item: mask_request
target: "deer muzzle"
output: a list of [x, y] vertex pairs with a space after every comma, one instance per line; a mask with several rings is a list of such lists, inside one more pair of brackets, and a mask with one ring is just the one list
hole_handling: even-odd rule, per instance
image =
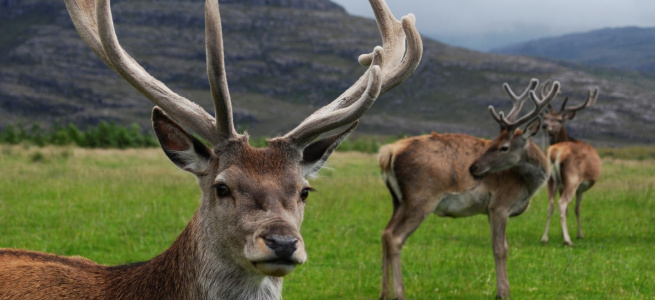
[[264, 229], [262, 233], [257, 236], [255, 243], [254, 256], [251, 261], [256, 269], [266, 275], [279, 277], [287, 275], [294, 270], [297, 265], [303, 264], [306, 260], [306, 254], [303, 241], [299, 234], [291, 226], [279, 224], [266, 226], [269, 228]]

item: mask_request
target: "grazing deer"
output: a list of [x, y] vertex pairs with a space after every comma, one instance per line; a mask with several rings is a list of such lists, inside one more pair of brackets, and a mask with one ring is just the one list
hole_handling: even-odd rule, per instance
[[566, 97], [559, 112], [553, 111], [550, 106], [544, 113], [544, 122], [543, 126], [550, 138], [550, 144], [546, 152], [551, 171], [548, 181], [548, 194], [549, 198], [548, 215], [545, 230], [541, 239], [541, 243], [547, 243], [549, 227], [554, 207], [554, 203], [558, 190], [561, 196], [558, 203], [564, 245], [573, 246], [568, 230], [566, 218], [568, 205], [575, 195], [576, 199], [575, 211], [577, 222], [577, 238], [583, 239], [580, 217], [580, 205], [583, 193], [593, 186], [599, 177], [601, 169], [601, 161], [597, 152], [592, 146], [584, 142], [571, 138], [567, 133], [564, 123], [574, 118], [577, 111], [593, 105], [597, 101], [598, 89], [589, 90], [587, 99], [578, 106], [566, 106], [569, 97]]
[[[506, 224], [509, 217], [519, 215], [527, 208], [532, 196], [548, 177], [548, 167], [546, 158], [542, 152], [530, 139], [540, 128], [540, 113], [559, 91], [559, 82], [555, 83], [547, 96], [540, 100], [534, 92], [539, 80], [532, 79], [529, 86], [520, 96], [516, 96], [507, 83], [503, 85], [513, 102], [513, 108], [506, 117], [501, 111], [498, 115], [493, 107], [489, 107], [492, 116], [500, 125], [500, 134], [492, 141], [461, 134], [432, 134], [404, 139], [382, 147], [378, 156], [383, 178], [392, 196], [393, 204], [392, 216], [382, 234], [383, 256], [383, 267], [381, 299], [389, 299], [389, 267], [391, 265], [394, 299], [405, 299], [401, 267], [401, 252], [403, 244], [429, 214], [434, 213], [442, 217], [464, 217], [480, 214], [487, 214], [490, 223], [493, 251], [496, 268], [497, 294], [498, 298], [509, 298], [509, 283], [506, 268], [507, 251]], [[536, 106], [532, 112], [517, 119], [528, 94]], [[527, 124], [524, 130], [518, 128]]]
[[[300, 231], [306, 199], [312, 189], [306, 179], [318, 171], [331, 153], [347, 135], [355, 129], [359, 119], [370, 107], [378, 96], [404, 81], [415, 70], [422, 56], [422, 43], [412, 14], [396, 21], [383, 0], [370, 0], [384, 42], [371, 53], [360, 56], [359, 62], [369, 67], [359, 80], [331, 103], [315, 112], [284, 136], [268, 140], [268, 147], [257, 149], [249, 145], [247, 136], [235, 132], [224, 65], [222, 36], [218, 3], [214, 0], [206, 1], [206, 42], [208, 75], [216, 113], [215, 118], [199, 106], [169, 90], [165, 85], [150, 75], [120, 47], [116, 37], [108, 0], [66, 0], [66, 5], [75, 26], [83, 39], [110, 68], [117, 72], [157, 106], [152, 113], [153, 126], [164, 153], [178, 167], [195, 175], [202, 191], [201, 204], [189, 223], [170, 248], [147, 262], [118, 266], [102, 266], [81, 257], [65, 257], [32, 251], [8, 249], [0, 250], [0, 299], [277, 299], [281, 297], [282, 277], [291, 272], [307, 258]], [[320, 134], [346, 125], [346, 130], [314, 142]], [[182, 128], [188, 127], [211, 144], [211, 149]]]

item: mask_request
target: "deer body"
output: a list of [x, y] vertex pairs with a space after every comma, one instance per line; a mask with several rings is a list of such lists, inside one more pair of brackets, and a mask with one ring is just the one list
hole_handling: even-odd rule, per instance
[[[397, 21], [383, 0], [370, 0], [382, 38], [382, 45], [359, 57], [360, 64], [368, 67], [362, 76], [336, 99], [312, 114], [285, 135], [268, 140], [268, 147], [255, 149], [249, 145], [247, 134], [237, 134], [233, 121], [231, 101], [225, 72], [221, 23], [217, 0], [207, 0], [205, 4], [207, 71], [214, 105], [215, 117], [193, 102], [173, 92], [139, 65], [119, 44], [114, 28], [109, 0], [65, 0], [67, 9], [80, 36], [108, 67], [114, 70], [157, 106], [152, 111], [153, 128], [163, 151], [177, 167], [194, 175], [202, 192], [201, 204], [188, 225], [169, 249], [148, 262], [119, 266], [102, 266], [80, 257], [63, 257], [51, 254], [9, 249], [0, 250], [0, 299], [281, 299], [282, 278], [307, 260], [307, 256], [300, 230], [304, 214], [305, 201], [312, 189], [307, 180], [319, 171], [335, 148], [356, 128], [359, 119], [372, 105], [378, 96], [401, 83], [413, 73], [422, 57], [422, 43], [412, 14]], [[333, 135], [319, 138], [324, 133], [339, 128], [346, 128]], [[185, 126], [211, 144], [207, 145], [189, 133]]]
[[[424, 183], [418, 180], [405, 180], [393, 189], [397, 196], [414, 193], [420, 186], [426, 196], [435, 199], [433, 212], [441, 217], [465, 217], [480, 214], [488, 214], [491, 207], [502, 205], [494, 195], [507, 193], [501, 190], [506, 187], [497, 183], [503, 179], [521, 183], [526, 189], [523, 198], [507, 207], [510, 216], [520, 215], [527, 207], [529, 198], [547, 179], [547, 163], [544, 156], [538, 152], [535, 143], [530, 143], [524, 162], [510, 169], [491, 174], [477, 180], [469, 173], [469, 168], [477, 157], [481, 156], [490, 141], [462, 134], [433, 134], [404, 139], [380, 149], [380, 163], [385, 181], [410, 178], [410, 174], [417, 179], [426, 180]], [[408, 191], [404, 194], [400, 186]], [[406, 198], [403, 202], [412, 201]], [[423, 159], [417, 158], [426, 155]]]
[[[531, 142], [520, 164], [510, 169], [490, 174], [480, 179], [476, 179], [469, 173], [469, 167], [474, 163], [474, 159], [482, 155], [490, 141], [460, 134], [433, 134], [405, 139], [384, 147], [380, 151], [380, 164], [385, 182], [390, 186], [392, 181], [398, 182], [396, 187], [390, 188], [394, 199], [394, 213], [383, 234], [384, 247], [390, 252], [392, 265], [395, 255], [400, 256], [398, 243], [402, 244], [430, 213], [443, 217], [466, 217], [481, 214], [487, 215], [495, 220], [492, 229], [492, 239], [494, 256], [500, 273], [497, 277], [499, 292], [509, 291], [509, 284], [506, 272], [506, 260], [507, 254], [505, 232], [504, 228], [508, 217], [520, 215], [526, 210], [534, 193], [548, 179], [548, 165], [545, 157], [539, 148]], [[394, 291], [402, 290], [400, 272], [393, 270]], [[383, 285], [388, 279], [383, 278]]]
[[541, 243], [547, 243], [549, 227], [554, 208], [555, 198], [559, 192], [561, 196], [558, 202], [558, 208], [564, 241], [564, 245], [573, 246], [568, 230], [566, 218], [568, 205], [575, 196], [576, 200], [575, 212], [577, 223], [577, 238], [583, 238], [580, 217], [580, 206], [583, 193], [592, 187], [599, 178], [601, 170], [601, 160], [596, 150], [590, 144], [571, 138], [564, 127], [564, 123], [575, 116], [576, 111], [594, 104], [597, 99], [598, 90], [590, 91], [587, 100], [580, 105], [574, 107], [566, 106], [568, 98], [566, 98], [559, 112], [549, 111], [544, 114], [544, 126], [550, 138], [550, 145], [546, 151], [551, 170], [551, 174], [548, 183], [548, 192], [549, 200], [548, 215], [545, 230], [541, 239]]
[[[381, 299], [405, 299], [401, 266], [401, 252], [403, 244], [429, 214], [433, 213], [443, 217], [466, 217], [481, 214], [487, 215], [490, 223], [492, 246], [496, 268], [497, 296], [503, 298], [509, 297], [509, 283], [506, 266], [508, 248], [505, 231], [508, 217], [520, 215], [526, 210], [534, 193], [548, 179], [548, 164], [545, 155], [529, 138], [539, 130], [538, 114], [543, 106], [554, 97], [558, 85], [547, 98], [540, 103], [533, 113], [512, 124], [505, 124], [506, 118], [501, 114], [497, 119], [501, 124], [501, 134], [492, 141], [461, 134], [432, 134], [404, 139], [382, 147], [378, 156], [383, 178], [392, 195], [393, 205], [393, 215], [382, 233], [383, 255], [383, 267]], [[516, 102], [510, 119], [514, 120], [523, 102]], [[538, 83], [535, 79], [520, 98], [524, 98]], [[390, 294], [389, 270], [393, 285], [393, 298]], [[517, 127], [524, 123], [529, 123], [525, 132]]]

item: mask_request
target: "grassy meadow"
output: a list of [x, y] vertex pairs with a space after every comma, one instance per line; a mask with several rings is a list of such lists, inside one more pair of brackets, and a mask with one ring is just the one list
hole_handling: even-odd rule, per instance
[[[165, 249], [181, 231], [197, 208], [199, 192], [193, 176], [176, 168], [159, 149], [119, 150], [94, 150], [69, 147], [33, 147], [0, 145], [0, 247], [29, 249], [67, 255], [81, 255], [103, 264], [117, 264], [147, 260]], [[516, 299], [654, 299], [655, 292], [655, 159], [630, 159], [615, 154], [604, 159], [601, 180], [585, 195], [582, 205], [582, 220], [585, 240], [573, 240], [575, 247], [563, 247], [558, 215], [553, 217], [548, 245], [539, 242], [546, 220], [547, 198], [544, 188], [534, 197], [530, 208], [523, 215], [511, 219], [508, 225], [509, 258], [508, 268], [512, 297]], [[308, 198], [302, 231], [310, 260], [285, 278], [284, 299], [377, 299], [380, 284], [381, 260], [380, 233], [391, 215], [391, 199], [380, 178], [375, 155], [352, 152], [337, 152], [329, 161], [330, 169], [324, 169], [311, 185], [318, 190]], [[489, 299], [495, 295], [495, 273], [486, 216], [452, 219], [433, 216], [427, 219], [409, 239], [403, 250], [403, 269], [407, 296], [411, 299]], [[575, 236], [575, 217], [571, 207], [569, 217], [569, 231]]]

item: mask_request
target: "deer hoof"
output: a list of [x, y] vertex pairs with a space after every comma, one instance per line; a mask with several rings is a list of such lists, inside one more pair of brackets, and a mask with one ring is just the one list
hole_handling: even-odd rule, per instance
[[541, 243], [545, 245], [546, 244], [548, 243], [548, 238], [542, 238], [541, 241]]
[[574, 246], [574, 244], [570, 241], [564, 241], [563, 245], [566, 246]]

